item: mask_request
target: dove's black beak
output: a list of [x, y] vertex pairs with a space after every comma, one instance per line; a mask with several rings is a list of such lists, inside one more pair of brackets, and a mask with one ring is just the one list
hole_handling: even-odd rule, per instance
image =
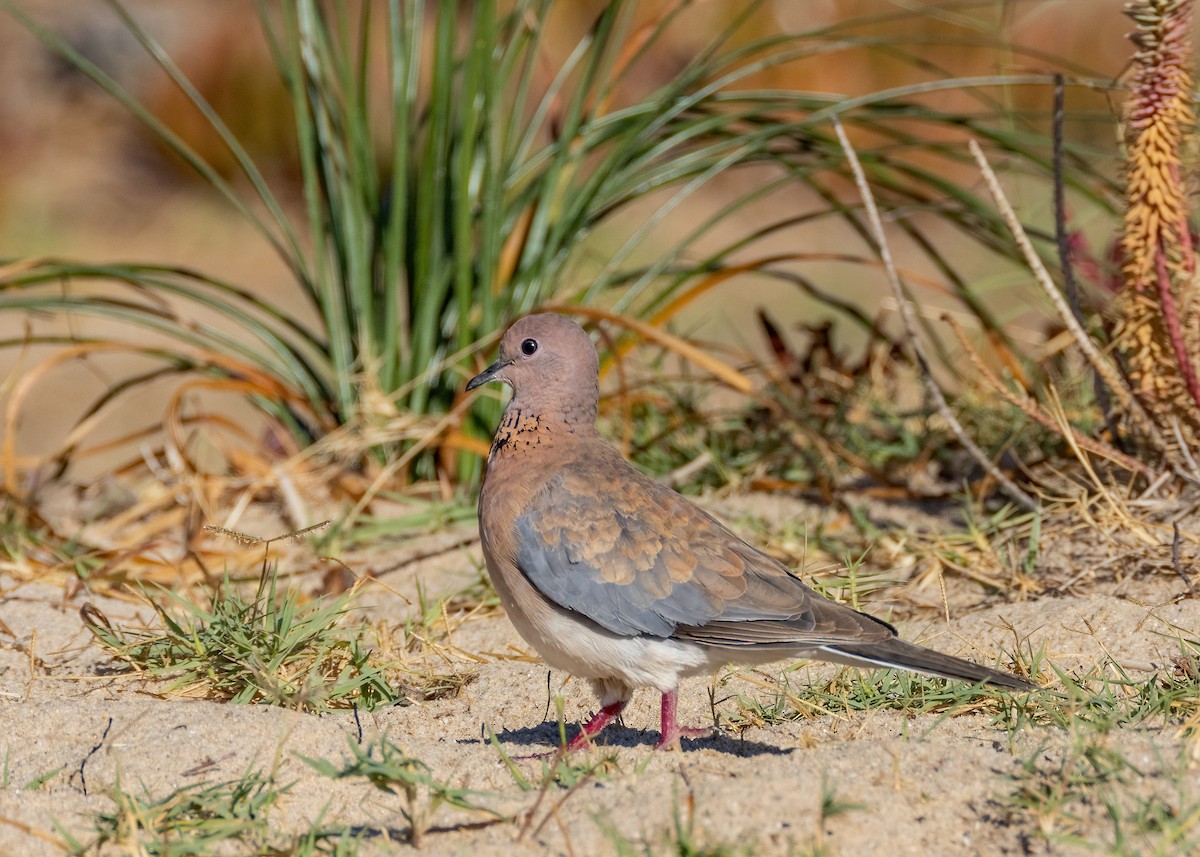
[[465, 389], [469, 392], [486, 383], [496, 380], [499, 372], [508, 365], [509, 361], [501, 361], [499, 359], [477, 375], [468, 382]]

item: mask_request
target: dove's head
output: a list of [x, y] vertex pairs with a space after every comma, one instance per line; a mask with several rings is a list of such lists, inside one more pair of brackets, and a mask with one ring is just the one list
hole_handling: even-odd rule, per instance
[[529, 414], [591, 425], [595, 422], [598, 400], [598, 357], [591, 339], [576, 322], [563, 315], [544, 313], [527, 316], [514, 323], [502, 337], [497, 360], [467, 384], [468, 392], [495, 379], [506, 383], [514, 390], [510, 408], [520, 408]]

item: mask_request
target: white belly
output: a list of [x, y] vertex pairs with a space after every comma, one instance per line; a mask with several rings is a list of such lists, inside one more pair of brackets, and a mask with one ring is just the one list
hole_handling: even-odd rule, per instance
[[489, 561], [489, 575], [510, 619], [521, 635], [549, 665], [607, 687], [619, 682], [629, 688], [650, 687], [665, 692], [675, 688], [683, 677], [711, 672], [723, 665], [728, 655], [690, 643], [644, 636], [622, 636], [610, 632], [574, 613], [551, 603], [518, 572], [510, 577], [499, 573]]

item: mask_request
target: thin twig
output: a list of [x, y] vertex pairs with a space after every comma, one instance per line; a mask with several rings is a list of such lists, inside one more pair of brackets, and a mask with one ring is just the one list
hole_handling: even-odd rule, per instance
[[694, 459], [662, 477], [660, 481], [673, 487], [678, 487], [690, 480], [713, 463], [713, 457], [710, 450], [706, 450]]
[[873, 195], [868, 185], [860, 162], [840, 122], [834, 117], [833, 124], [840, 143], [845, 152], [868, 217], [880, 257], [883, 262], [889, 285], [895, 297], [908, 342], [920, 367], [923, 380], [940, 414], [960, 443], [1010, 498], [1027, 511], [1036, 511], [1040, 505], [1002, 472], [964, 430], [951, 409], [935, 379], [921, 339], [917, 336], [917, 327], [912, 310], [904, 293], [893, 261]]
[[1153, 497], [1158, 490], [1170, 478], [1171, 474], [1169, 470], [1163, 470], [1158, 477], [1137, 496], [1136, 501], [1146, 501]]
[[1177, 442], [1179, 451], [1185, 462], [1190, 469], [1197, 482], [1200, 482], [1200, 469], [1197, 468], [1197, 463], [1183, 437], [1178, 417], [1175, 415], [1171, 415], [1170, 420], [1170, 425], [1173, 435]]
[[1065, 93], [1064, 76], [1057, 72], [1054, 76], [1053, 144], [1052, 154], [1055, 231], [1059, 262], [1063, 275], [1064, 290], [1073, 316], [1082, 324], [1082, 313], [1079, 301], [1078, 288], [1071, 263], [1066, 223], [1063, 153], [1064, 139]]
[[[78, 775], [80, 779], [82, 792], [85, 797], [88, 795], [86, 782], [85, 767], [94, 754], [102, 748], [108, 736], [113, 724], [113, 717], [108, 717], [106, 725], [99, 740], [83, 758], [77, 771]], [[1176, 525], [1176, 537], [1178, 541], [1178, 528]]]
[[1200, 595], [1196, 588], [1182, 566], [1180, 555], [1181, 536], [1178, 523], [1173, 523], [1172, 562], [1174, 568], [1181, 578], [1182, 578], [1193, 597]]
[[[524, 822], [515, 839], [520, 842], [530, 830], [536, 817], [536, 814], [547, 795], [550, 786], [554, 781], [558, 766], [566, 756], [567, 750], [565, 743], [555, 751], [552, 762], [548, 764], [547, 769], [537, 796], [532, 806], [527, 812]], [[537, 828], [541, 830], [541, 824]]]
[[[1060, 267], [1062, 271], [1064, 291], [1074, 318], [1082, 325], [1083, 319], [1069, 242], [1065, 196], [1065, 170], [1063, 161], [1065, 109], [1065, 82], [1062, 73], [1055, 73], [1054, 78], [1053, 144], [1052, 150], [1055, 234]], [[1102, 379], [1093, 370], [1093, 383], [1097, 402], [1116, 449], [1124, 453], [1121, 439], [1112, 410], [1110, 395]]]
[[1033, 247], [978, 143], [972, 138], [968, 145], [1000, 214], [1011, 233], [1037, 283], [1055, 307], [1061, 320], [1088, 361], [1103, 381], [1117, 396], [1121, 404], [1142, 426], [1152, 444], [1169, 462], [1168, 444], [1121, 376], [1103, 356], [1077, 320], [1050, 276], [1042, 260]]

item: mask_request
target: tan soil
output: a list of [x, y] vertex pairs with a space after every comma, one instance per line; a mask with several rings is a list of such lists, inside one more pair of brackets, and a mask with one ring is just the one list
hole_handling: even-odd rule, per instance
[[[921, 855], [1072, 854], [1077, 850], [1036, 838], [1037, 818], [1010, 805], [1018, 762], [1045, 744], [1047, 754], [1070, 743], [1063, 732], [1030, 728], [1010, 736], [981, 713], [945, 718], [880, 711], [825, 716], [684, 743], [683, 752], [655, 753], [658, 697], [643, 690], [618, 726], [606, 731], [594, 758], [612, 753], [616, 766], [574, 791], [553, 786], [544, 798], [521, 790], [481, 731], [489, 725], [512, 755], [547, 751], [557, 738], [545, 667], [538, 663], [501, 613], [458, 623], [449, 642], [469, 656], [452, 656], [438, 667], [476, 675], [456, 697], [375, 711], [360, 718], [366, 739], [380, 733], [426, 763], [442, 781], [483, 791], [479, 801], [514, 820], [480, 826], [489, 816], [440, 809], [422, 845], [425, 854], [615, 854], [606, 826], [635, 841], [658, 843], [694, 796], [695, 840], [752, 846], [756, 855], [804, 853], [820, 844], [832, 854], [888, 853]], [[160, 797], [181, 786], [236, 778], [251, 769], [276, 770], [278, 781], [296, 783], [272, 811], [272, 829], [297, 834], [315, 823], [365, 826], [364, 855], [409, 848], [401, 800], [358, 780], [331, 780], [318, 775], [296, 756], [339, 759], [357, 728], [351, 713], [316, 717], [270, 707], [160, 698], [143, 680], [120, 674], [80, 625], [79, 605], [91, 600], [117, 622], [135, 622], [140, 608], [87, 592], [0, 580], [0, 730], [4, 735], [4, 782], [0, 794], [0, 855], [60, 854], [34, 831], [55, 839], [58, 824], [85, 843], [94, 836], [91, 817], [113, 807], [106, 794], [116, 783]], [[1084, 595], [956, 610], [950, 625], [928, 608], [903, 625], [904, 636], [988, 663], [1020, 639], [1022, 650], [1043, 648], [1058, 667], [1076, 672], [1112, 659], [1137, 680], [1170, 666], [1181, 632], [1195, 639], [1197, 602], [1173, 599], [1183, 587], [1177, 577], [1159, 575], [1139, 584], [1136, 596], [1115, 597], [1104, 583]], [[472, 543], [384, 575], [364, 596], [369, 616], [399, 626], [419, 580], [430, 595], [461, 590], [479, 574], [478, 547]], [[1174, 758], [1183, 744], [1174, 730], [1132, 725], [1106, 739], [1130, 758]], [[348, 560], [353, 569], [384, 568], [428, 548], [470, 539], [470, 526], [395, 551], [367, 551]], [[712, 723], [708, 681], [692, 680], [681, 693], [681, 718], [686, 724]], [[587, 716], [595, 703], [584, 685], [553, 673], [549, 688], [564, 695], [568, 724]], [[734, 674], [715, 690], [719, 712], [733, 712], [732, 692], [770, 703], [771, 692]], [[841, 799], [860, 806], [818, 823], [824, 783]], [[784, 497], [754, 497], [749, 506], [806, 515], [804, 507]], [[831, 668], [815, 664], [789, 676], [793, 683], [831, 675]], [[542, 761], [518, 761], [526, 777], [539, 778]], [[721, 510], [735, 517], [748, 501], [725, 501]], [[50, 771], [58, 771], [37, 789], [22, 786]], [[532, 808], [534, 821], [522, 836], [522, 817]], [[949, 580], [951, 590], [966, 590], [965, 582]], [[776, 677], [782, 665], [761, 671]], [[1190, 783], [1200, 789], [1193, 765]]]

